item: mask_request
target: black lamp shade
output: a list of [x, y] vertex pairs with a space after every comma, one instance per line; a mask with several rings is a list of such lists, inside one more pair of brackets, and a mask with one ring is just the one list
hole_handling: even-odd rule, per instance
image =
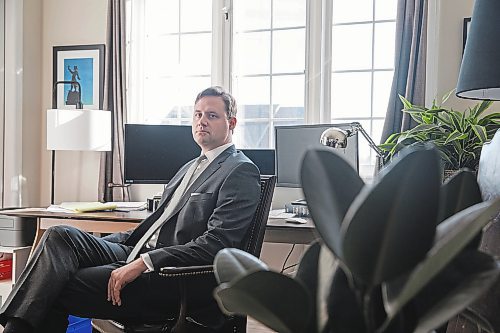
[[456, 93], [458, 97], [470, 99], [489, 100], [500, 100], [500, 0], [476, 0], [471, 21], [470, 31], [468, 33], [457, 86]]

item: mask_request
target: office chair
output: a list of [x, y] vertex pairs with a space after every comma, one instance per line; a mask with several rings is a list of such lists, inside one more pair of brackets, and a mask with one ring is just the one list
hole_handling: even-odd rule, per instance
[[[236, 333], [246, 333], [246, 316], [226, 316], [221, 313], [214, 299], [207, 300], [207, 305], [202, 308], [190, 308], [187, 299], [186, 283], [188, 279], [214, 279], [213, 265], [204, 265], [206, 266], [168, 267], [160, 269], [159, 275], [165, 278], [178, 278], [181, 298], [178, 317], [166, 319], [164, 323], [156, 324], [127, 325], [110, 320], [92, 319], [93, 332], [108, 333], [146, 333], [150, 332], [193, 333], [199, 332]], [[260, 256], [266, 226], [276, 181], [275, 175], [268, 177], [261, 177], [261, 190], [259, 203], [244, 241], [243, 249], [256, 257]], [[202, 314], [207, 313], [202, 317], [211, 320], [208, 324], [193, 319], [192, 313]]]

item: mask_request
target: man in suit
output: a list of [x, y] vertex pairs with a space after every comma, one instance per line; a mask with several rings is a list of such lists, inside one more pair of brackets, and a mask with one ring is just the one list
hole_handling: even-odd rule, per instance
[[[84, 317], [112, 319], [130, 322], [152, 322], [160, 320], [170, 313], [175, 314], [179, 298], [176, 280], [163, 279], [153, 272], [164, 266], [179, 266], [211, 264], [217, 252], [224, 247], [240, 247], [258, 203], [260, 190], [258, 168], [247, 158], [236, 150], [232, 142], [232, 135], [236, 122], [236, 104], [234, 98], [220, 87], [211, 87], [201, 92], [196, 98], [192, 126], [193, 137], [202, 150], [202, 157], [184, 165], [166, 186], [158, 209], [134, 230], [99, 238], [74, 228], [66, 226], [52, 227], [46, 231], [33, 256], [0, 311], [0, 322], [5, 328], [4, 333], [15, 332], [66, 332], [68, 314]], [[193, 302], [201, 301], [211, 294], [210, 286], [194, 284], [187, 287]]]

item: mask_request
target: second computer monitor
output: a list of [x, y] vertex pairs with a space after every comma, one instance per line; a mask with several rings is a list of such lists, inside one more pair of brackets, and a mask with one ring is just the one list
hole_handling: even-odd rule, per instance
[[191, 126], [163, 125], [129, 124], [125, 124], [124, 175], [124, 183], [133, 184], [163, 184], [168, 183], [180, 168], [187, 162], [200, 155], [201, 150], [192, 137]]
[[[327, 128], [336, 127], [344, 129], [349, 129], [352, 127], [348, 124], [317, 124], [314, 125], [275, 126], [275, 133], [276, 165], [277, 185], [284, 187], [301, 187], [300, 170], [303, 158], [307, 150], [313, 147], [323, 147], [320, 142], [321, 135]], [[336, 149], [332, 148], [335, 152], [341, 154], [358, 172], [358, 136], [356, 134], [348, 138], [347, 148], [343, 149]]]
[[259, 169], [261, 175], [275, 175], [275, 149], [240, 149]]

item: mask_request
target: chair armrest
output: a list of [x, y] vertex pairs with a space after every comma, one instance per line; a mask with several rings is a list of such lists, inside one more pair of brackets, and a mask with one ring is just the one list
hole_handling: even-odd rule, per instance
[[175, 267], [164, 267], [160, 268], [159, 275], [163, 277], [170, 277], [189, 276], [206, 275], [213, 274], [214, 270], [212, 265], [200, 265], [202, 266], [197, 266]]

